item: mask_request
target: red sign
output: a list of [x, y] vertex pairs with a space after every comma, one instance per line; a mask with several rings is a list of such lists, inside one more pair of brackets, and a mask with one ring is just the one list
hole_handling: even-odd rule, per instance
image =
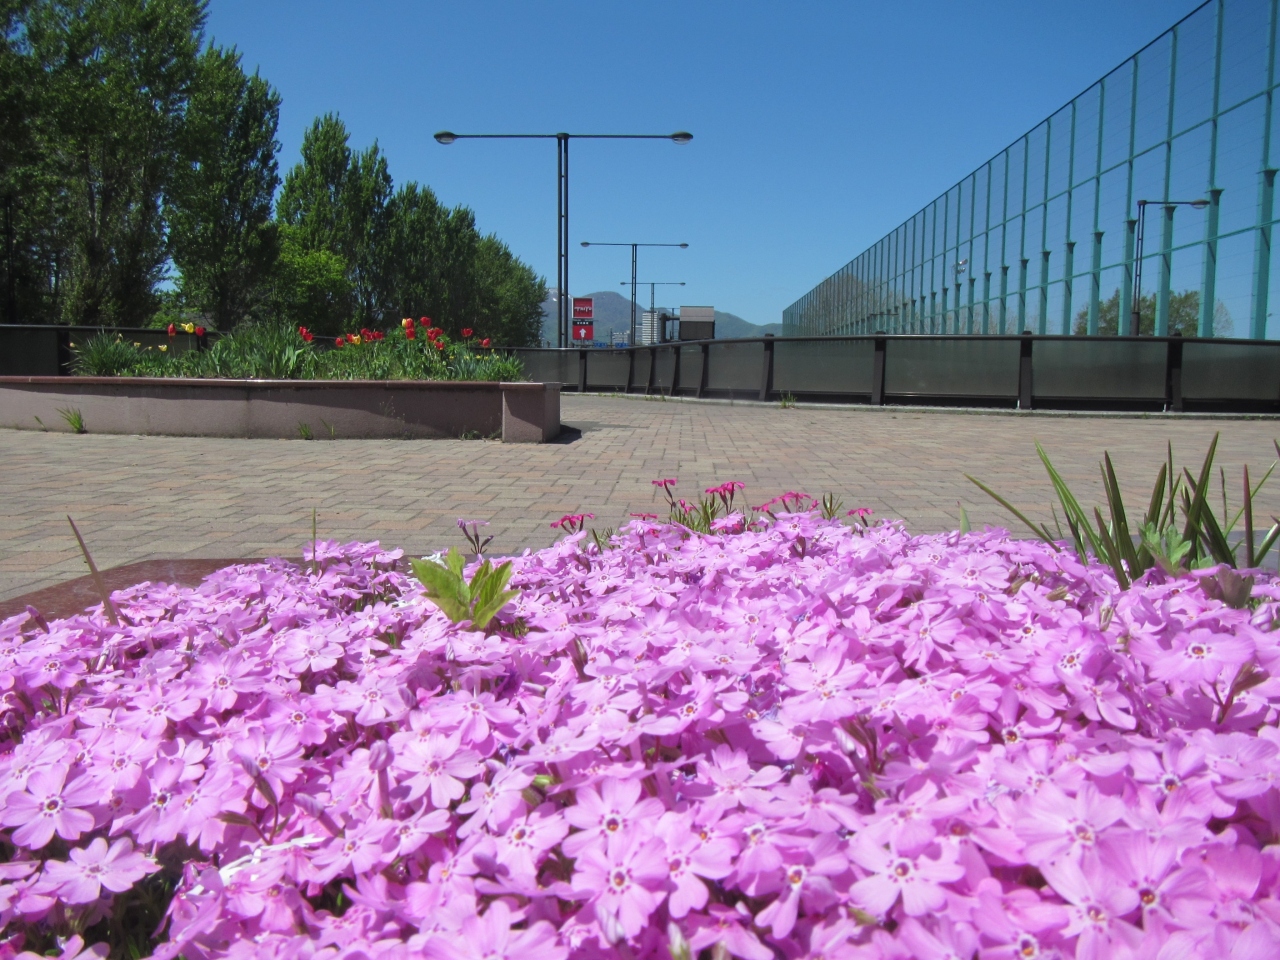
[[572, 316], [574, 320], [593, 320], [593, 298], [587, 297], [574, 297], [572, 301]]
[[[594, 326], [593, 321], [589, 320], [585, 321], [574, 319], [572, 329], [572, 339], [575, 341], [590, 341], [594, 340]], [[577, 304], [575, 300], [575, 311], [577, 308]], [[586, 301], [590, 306], [590, 300]]]

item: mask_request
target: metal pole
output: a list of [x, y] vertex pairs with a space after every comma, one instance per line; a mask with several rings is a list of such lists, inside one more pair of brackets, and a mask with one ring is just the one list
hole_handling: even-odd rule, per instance
[[1086, 333], [1092, 336], [1098, 335], [1098, 325], [1100, 305], [1100, 283], [1103, 231], [1095, 230], [1093, 235], [1094, 239], [1093, 246], [1091, 276], [1091, 288]]
[[557, 175], [556, 182], [557, 204], [557, 222], [556, 226], [557, 240], [556, 284], [557, 294], [556, 341], [559, 348], [565, 348], [564, 331], [564, 303], [566, 295], [563, 284], [564, 233], [563, 228], [563, 154], [559, 138], [557, 136]]
[[1259, 207], [1259, 224], [1256, 251], [1255, 276], [1255, 286], [1253, 300], [1253, 316], [1251, 326], [1251, 338], [1260, 340], [1266, 337], [1272, 234], [1272, 223], [1276, 169], [1270, 168], [1262, 171], [1261, 193]]
[[1062, 319], [1062, 335], [1069, 335], [1072, 331], [1071, 327], [1074, 260], [1074, 253], [1075, 241], [1067, 241], [1064, 268], [1063, 312]]
[[570, 340], [570, 325], [573, 315], [573, 300], [572, 295], [568, 290], [568, 133], [561, 138], [564, 154], [564, 344]]
[[1280, 4], [1275, 0], [1271, 0], [1269, 21], [1267, 78], [1264, 114], [1264, 129], [1262, 139], [1262, 174], [1259, 203], [1259, 227], [1256, 241], [1254, 278], [1253, 315], [1250, 327], [1253, 339], [1265, 339], [1266, 335], [1271, 261], [1271, 244], [1275, 173], [1270, 156], [1270, 146], [1276, 65], [1276, 28], [1280, 13]]
[[1134, 260], [1134, 287], [1129, 336], [1138, 336], [1140, 332], [1141, 296], [1141, 276], [1144, 240], [1145, 217], [1146, 201], [1140, 200], [1138, 204], [1138, 215], [1136, 223], [1136, 230]]
[[1154, 331], [1156, 335], [1163, 337], [1169, 335], [1169, 312], [1171, 277], [1174, 205], [1167, 203], [1163, 205], [1164, 218], [1162, 225], [1160, 271]]
[[634, 345], [636, 341], [637, 281], [637, 244], [633, 243], [631, 247], [631, 292], [632, 290], [630, 321], [630, 335], [629, 342]]

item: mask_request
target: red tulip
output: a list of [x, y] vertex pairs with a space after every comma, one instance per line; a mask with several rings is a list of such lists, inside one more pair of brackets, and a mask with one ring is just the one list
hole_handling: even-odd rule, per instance
[[206, 329], [200, 325], [195, 328], [195, 335], [198, 337], [204, 337], [206, 333]]
[[434, 342], [437, 350], [442, 351], [444, 350], [444, 343], [438, 340]]
[[471, 337], [474, 332], [472, 328], [463, 328], [461, 331], [461, 335], [465, 338]]
[[419, 324], [423, 326], [429, 327], [431, 324], [431, 318], [425, 316], [420, 319]]
[[407, 330], [411, 330], [414, 326], [414, 322], [412, 318], [406, 318], [402, 320], [402, 327]]
[[405, 335], [407, 340], [416, 340], [416, 331], [411, 327], [406, 328]]
[[335, 347], [340, 348], [344, 346], [344, 338], [340, 335], [335, 342]]
[[481, 342], [481, 347], [488, 348], [490, 345], [490, 338], [484, 338]]
[[170, 338], [175, 337], [177, 332], [175, 323], [170, 323], [167, 328], [167, 333]]

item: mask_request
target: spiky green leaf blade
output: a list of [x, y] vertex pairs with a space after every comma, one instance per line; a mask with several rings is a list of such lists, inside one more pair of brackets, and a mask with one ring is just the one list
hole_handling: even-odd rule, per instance
[[1028, 518], [1008, 501], [983, 483], [969, 474], [963, 475], [985, 493], [996, 501], [1030, 529], [1033, 534], [1051, 546], [1056, 550], [1059, 549], [1058, 545], [1046, 531], [1038, 527]]

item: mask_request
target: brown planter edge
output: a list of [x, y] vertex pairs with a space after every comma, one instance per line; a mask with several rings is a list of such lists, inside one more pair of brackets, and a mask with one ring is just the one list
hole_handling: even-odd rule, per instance
[[560, 384], [532, 382], [243, 380], [154, 378], [42, 377], [0, 377], [0, 427], [69, 432], [60, 410], [78, 410], [88, 433], [290, 439], [501, 437], [503, 442], [534, 443], [553, 441], [560, 432]]

